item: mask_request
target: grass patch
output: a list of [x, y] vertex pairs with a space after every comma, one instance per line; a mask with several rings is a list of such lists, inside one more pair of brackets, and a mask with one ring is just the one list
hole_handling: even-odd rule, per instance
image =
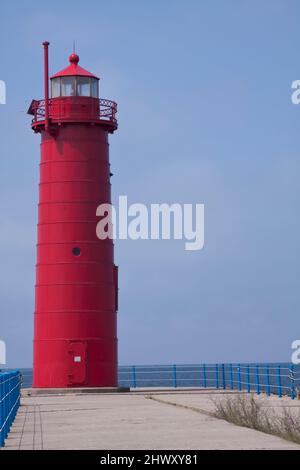
[[296, 414], [296, 410], [292, 411], [289, 407], [282, 407], [281, 413], [276, 414], [273, 409], [265, 408], [260, 400], [256, 400], [253, 395], [239, 394], [238, 394], [221, 399], [213, 400], [215, 407], [214, 415], [219, 418], [223, 419], [234, 424], [277, 436], [295, 443], [300, 444], [300, 413]]

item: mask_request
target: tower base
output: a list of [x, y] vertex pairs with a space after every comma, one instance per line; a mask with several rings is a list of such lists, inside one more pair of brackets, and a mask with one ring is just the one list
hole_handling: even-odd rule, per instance
[[42, 396], [57, 395], [75, 394], [79, 395], [86, 394], [92, 394], [115, 393], [123, 393], [131, 391], [129, 387], [71, 387], [69, 388], [28, 388], [22, 389], [22, 397]]

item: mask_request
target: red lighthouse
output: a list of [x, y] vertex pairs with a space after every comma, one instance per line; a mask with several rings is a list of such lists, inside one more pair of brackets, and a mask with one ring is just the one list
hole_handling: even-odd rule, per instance
[[117, 339], [118, 277], [117, 268], [114, 264], [113, 240], [99, 240], [96, 235], [96, 225], [99, 220], [96, 216], [96, 210], [100, 203], [111, 203], [111, 194], [108, 135], [117, 129], [116, 113], [117, 103], [99, 98], [99, 78], [78, 65], [79, 57], [74, 52], [69, 59], [71, 65], [51, 77], [51, 97], [49, 97], [48, 60], [48, 42], [44, 42], [45, 76], [45, 100], [32, 102], [28, 112], [33, 115], [32, 129], [41, 135], [41, 146], [36, 281], [35, 293], [33, 386], [44, 388], [71, 387], [104, 387], [117, 385]]

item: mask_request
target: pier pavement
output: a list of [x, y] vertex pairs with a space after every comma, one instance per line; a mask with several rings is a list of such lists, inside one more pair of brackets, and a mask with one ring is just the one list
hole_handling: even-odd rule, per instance
[[[67, 394], [27, 396], [26, 389], [17, 416], [7, 439], [4, 450], [29, 449], [37, 450], [48, 449], [103, 449], [107, 450], [144, 449], [164, 449], [169, 450], [186, 449], [300, 449], [299, 445], [284, 440], [278, 437], [262, 433], [251, 429], [240, 427], [216, 418], [212, 415], [214, 408], [213, 400], [220, 398], [227, 392], [212, 390], [172, 389], [168, 390], [156, 389], [137, 389], [126, 393], [86, 393], [76, 392]], [[294, 412], [300, 412], [300, 400], [292, 400], [286, 397], [280, 399], [275, 396], [269, 398], [260, 396], [264, 406], [280, 411], [283, 405], [293, 407]]]

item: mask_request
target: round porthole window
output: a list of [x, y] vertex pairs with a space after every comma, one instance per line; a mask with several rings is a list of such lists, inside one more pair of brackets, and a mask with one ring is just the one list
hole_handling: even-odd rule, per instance
[[81, 249], [78, 247], [74, 247], [72, 250], [72, 254], [75, 256], [80, 256], [81, 252]]

